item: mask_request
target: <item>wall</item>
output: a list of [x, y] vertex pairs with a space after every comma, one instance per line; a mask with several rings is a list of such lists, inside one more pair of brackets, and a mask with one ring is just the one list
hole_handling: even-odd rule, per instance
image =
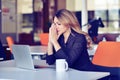
[[16, 11], [15, 0], [9, 1], [11, 0], [2, 0], [2, 33], [15, 33], [16, 31]]
[[66, 9], [73, 11], [75, 10], [75, 0], [71, 0], [70, 2], [70, 0], [66, 0]]
[[[82, 9], [82, 0], [66, 0], [66, 7], [68, 10], [75, 11], [81, 11]], [[88, 3], [87, 9], [90, 10], [94, 10], [94, 8], [95, 8], [93, 3], [96, 2], [94, 0], [90, 1], [92, 0], [87, 0], [87, 5]]]
[[7, 35], [14, 37], [12, 38], [16, 39], [16, 30], [17, 26], [16, 28], [17, 23], [16, 25], [17, 20], [16, 7], [15, 3], [16, 5], [16, 0], [1, 0], [1, 8], [2, 12], [1, 17], [1, 28], [0, 26], [1, 30], [1, 34], [0, 35], [2, 43], [6, 43], [6, 36], [9, 36]]
[[66, 0], [58, 0], [58, 7], [57, 5], [58, 10], [61, 9], [67, 8], [66, 7]]

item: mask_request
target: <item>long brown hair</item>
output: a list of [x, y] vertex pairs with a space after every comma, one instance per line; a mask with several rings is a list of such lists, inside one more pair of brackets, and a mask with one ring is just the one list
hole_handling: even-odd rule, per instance
[[[87, 33], [81, 30], [83, 29], [80, 29], [80, 26], [78, 21], [77, 18], [74, 13], [66, 9], [60, 9], [62, 10], [58, 10], [55, 15], [54, 17], [58, 17], [57, 18], [62, 24], [71, 28], [77, 32], [85, 35], [86, 39], [88, 43], [87, 47], [88, 46], [89, 46], [92, 44], [89, 44], [93, 42], [92, 41], [88, 34], [89, 33]], [[88, 48], [89, 48], [90, 47], [88, 47]]]
[[79, 33], [81, 33], [82, 29], [81, 31], [79, 23], [76, 17], [73, 12], [70, 11], [65, 9], [62, 9], [56, 12], [58, 13], [55, 14], [55, 18], [56, 16], [57, 18], [63, 25], [68, 26], [74, 30]]

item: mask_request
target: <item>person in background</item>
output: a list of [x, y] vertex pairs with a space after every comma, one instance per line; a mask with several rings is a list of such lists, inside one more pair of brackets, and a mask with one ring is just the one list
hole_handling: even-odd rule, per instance
[[91, 37], [93, 42], [96, 43], [97, 43], [98, 29], [100, 27], [104, 27], [104, 25], [100, 17], [98, 18], [97, 18], [89, 20], [88, 25], [89, 23], [88, 28], [88, 33], [90, 37]]
[[89, 41], [91, 40], [87, 40], [89, 36], [86, 32], [83, 32], [80, 28], [79, 22], [78, 21], [74, 13], [70, 12], [71, 11], [64, 9], [62, 9], [58, 11], [57, 12], [54, 17], [53, 20], [53, 22], [49, 30], [49, 34], [48, 51], [46, 56], [46, 60], [49, 65], [55, 64], [56, 59], [66, 59], [66, 60], [68, 63], [69, 67], [74, 69], [81, 70], [92, 70], [92, 64], [89, 58], [89, 56], [87, 50], [87, 48], [90, 46], [86, 45], [89, 43], [87, 41], [91, 42]]
[[2, 43], [0, 39], [0, 58], [3, 58], [3, 60], [6, 60], [6, 56]]

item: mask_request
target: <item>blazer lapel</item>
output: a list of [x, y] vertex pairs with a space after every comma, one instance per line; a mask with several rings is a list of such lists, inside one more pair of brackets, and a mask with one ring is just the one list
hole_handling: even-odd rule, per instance
[[76, 39], [74, 34], [72, 32], [69, 37], [67, 43], [67, 45], [70, 49], [72, 47], [75, 40]]

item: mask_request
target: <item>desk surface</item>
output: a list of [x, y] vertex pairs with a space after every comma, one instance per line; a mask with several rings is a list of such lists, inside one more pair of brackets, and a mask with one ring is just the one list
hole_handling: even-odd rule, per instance
[[[96, 80], [103, 77], [107, 76], [111, 73], [105, 72], [96, 72], [80, 71], [72, 69], [70, 69], [66, 72], [61, 72], [63, 73], [56, 72], [55, 68], [40, 68], [40, 69], [35, 71], [33, 70], [29, 70], [17, 68], [15, 66], [15, 61], [13, 60], [9, 60], [11, 61], [6, 61], [0, 62], [0, 79], [4, 79], [17, 80]], [[44, 65], [43, 63], [45, 62], [43, 61], [41, 61], [38, 63]]]
[[[33, 55], [42, 55], [46, 54], [47, 50], [47, 46], [30, 46], [32, 56]], [[93, 45], [93, 48], [92, 49], [88, 49], [89, 56], [93, 55], [91, 56], [93, 56], [97, 48], [97, 45]]]
[[[47, 50], [47, 46], [30, 46], [31, 54], [32, 55], [42, 55], [46, 54]], [[98, 45], [93, 45], [93, 49], [88, 49], [88, 52], [89, 56], [93, 56], [96, 50], [97, 46]], [[7, 50], [10, 50], [8, 47]]]
[[42, 55], [46, 54], [47, 50], [47, 46], [30, 46], [31, 54], [34, 55]]

